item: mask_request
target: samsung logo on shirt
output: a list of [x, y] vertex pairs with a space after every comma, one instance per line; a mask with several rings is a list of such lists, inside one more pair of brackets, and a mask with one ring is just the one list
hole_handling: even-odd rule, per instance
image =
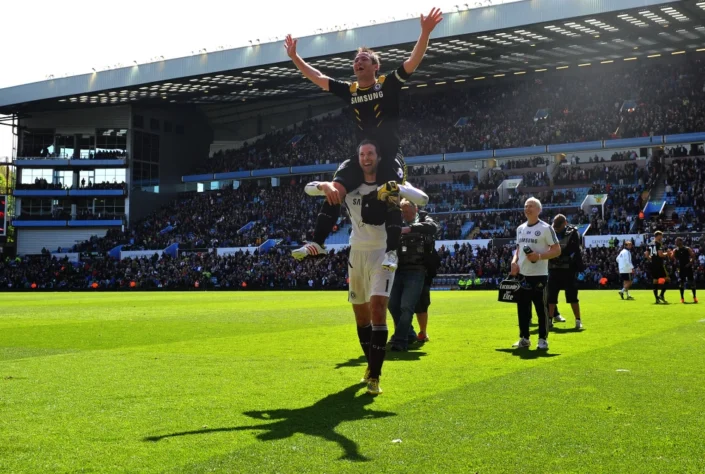
[[518, 240], [519, 243], [531, 243], [538, 244], [538, 239], [526, 238], [523, 237]]
[[374, 100], [383, 98], [383, 91], [378, 91], [380, 92], [373, 92], [373, 93], [362, 96], [352, 97], [351, 100], [351, 104], [355, 104], [363, 102], [366, 102]]

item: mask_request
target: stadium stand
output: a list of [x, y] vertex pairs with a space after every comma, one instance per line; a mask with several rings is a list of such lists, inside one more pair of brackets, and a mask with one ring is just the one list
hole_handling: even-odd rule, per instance
[[[297, 262], [289, 258], [287, 248], [310, 238], [320, 201], [306, 197], [301, 191], [303, 183], [321, 176], [290, 176], [289, 166], [334, 165], [352, 156], [356, 144], [349, 108], [335, 110], [318, 91], [291, 80], [279, 65], [271, 85], [260, 82], [267, 65], [243, 82], [211, 71], [195, 73], [176, 90], [162, 78], [148, 85], [116, 87], [97, 96], [55, 97], [62, 104], [28, 100], [16, 109], [2, 108], [31, 123], [31, 112], [43, 113], [43, 104], [58, 108], [56, 129], [24, 133], [17, 156], [28, 158], [27, 168], [46, 168], [47, 176], [16, 183], [14, 191], [25, 191], [16, 224], [32, 221], [38, 229], [53, 221], [85, 225], [106, 219], [115, 221], [98, 236], [85, 235], [69, 247], [49, 250], [79, 253], [77, 264], [45, 252], [1, 260], [0, 289], [89, 289], [95, 284], [104, 289], [151, 289], [224, 288], [344, 288], [346, 250], [337, 251], [328, 258]], [[512, 248], [506, 244], [524, 218], [522, 210], [526, 197], [537, 196], [544, 204], [543, 220], [549, 221], [560, 211], [588, 237], [654, 231], [702, 232], [705, 221], [705, 164], [701, 133], [705, 130], [705, 63], [694, 50], [680, 56], [666, 54], [673, 45], [665, 43], [664, 58], [586, 68], [515, 77], [501, 55], [491, 66], [494, 77], [474, 82], [457, 57], [440, 52], [444, 47], [434, 42], [431, 51], [438, 59], [410, 79], [402, 96], [400, 126], [403, 152], [421, 166], [409, 166], [410, 179], [431, 196], [427, 209], [440, 223], [439, 239], [459, 242], [441, 247], [442, 274], [470, 274], [490, 287], [506, 274]], [[101, 130], [109, 137], [116, 129], [126, 131], [106, 150], [94, 141], [82, 148], [80, 134], [64, 137], [76, 145], [53, 148], [59, 129], [87, 114], [83, 106], [117, 105], [148, 100], [178, 102], [165, 118], [147, 115], [154, 102], [137, 105], [122, 117], [100, 116], [101, 120], [132, 124], [129, 154], [126, 124]], [[82, 201], [68, 199], [57, 204], [53, 191], [96, 191], [121, 190], [124, 211], [132, 200], [133, 213], [94, 211]], [[137, 198], [131, 197], [134, 189], [159, 195], [159, 167], [173, 164], [166, 175], [179, 179], [190, 171], [204, 175], [189, 186], [163, 186], [176, 200], [149, 199], [154, 205], [134, 219]], [[587, 249], [584, 285], [595, 285], [603, 275], [615, 282], [614, 248]], [[128, 183], [79, 179], [92, 160], [123, 160]], [[264, 123], [269, 101], [284, 88], [292, 102], [320, 101], [307, 109], [291, 107], [292, 117]], [[342, 216], [325, 245], [343, 246], [348, 242], [349, 222]], [[345, 79], [345, 67], [318, 60], [325, 72]], [[249, 108], [229, 107], [259, 93], [264, 100]], [[446, 154], [487, 151], [473, 163]], [[604, 207], [583, 205], [589, 195], [605, 194]], [[188, 133], [207, 122], [224, 126], [192, 135]], [[562, 53], [554, 51], [541, 60], [556, 66]], [[486, 238], [492, 243], [478, 248], [461, 241]], [[506, 148], [544, 146], [543, 150], [523, 150], [515, 157]], [[120, 260], [120, 252], [145, 251], [147, 255]], [[245, 247], [249, 250], [221, 256], [219, 249]], [[74, 165], [66, 184], [55, 174]], [[643, 263], [637, 248], [638, 279], [645, 279]], [[385, 67], [401, 59], [385, 50]], [[546, 145], [571, 144], [564, 151], [547, 151]], [[573, 144], [593, 141], [592, 147], [569, 151]], [[179, 118], [179, 105], [206, 107], [180, 110], [193, 121]], [[436, 70], [442, 71], [437, 84], [426, 83]], [[502, 54], [512, 47], [493, 43], [491, 47]], [[696, 134], [681, 141], [673, 141], [671, 134]], [[246, 172], [240, 176], [214, 177], [213, 173]], [[277, 176], [251, 173], [282, 168]], [[231, 148], [215, 145], [220, 133]], [[227, 133], [239, 127], [250, 132], [239, 135]], [[618, 147], [605, 145], [602, 140], [624, 142]], [[186, 143], [197, 142], [204, 146], [187, 150]], [[208, 144], [216, 151], [207, 158]], [[287, 109], [271, 115], [287, 116]], [[95, 165], [117, 168], [116, 163]]]
[[[698, 78], [705, 76], [705, 64], [696, 63], [665, 66], [657, 65], [644, 65], [619, 74], [591, 71], [579, 76], [549, 76], [535, 81], [440, 91], [434, 94], [403, 95], [402, 146], [407, 156], [600, 140], [618, 138], [645, 137], [662, 134], [695, 132], [705, 129], [705, 94]], [[279, 130], [239, 149], [220, 151], [194, 169], [195, 173], [209, 173], [340, 162], [349, 158], [354, 147], [352, 125], [345, 110], [341, 115], [308, 121], [287, 130]], [[634, 98], [640, 105], [632, 112], [621, 112], [619, 106], [627, 96]], [[553, 111], [545, 120], [533, 121], [536, 111], [548, 107]], [[455, 127], [459, 117], [473, 111], [462, 127]], [[540, 166], [541, 159], [532, 159], [531, 167]], [[519, 160], [514, 164], [505, 166], [507, 170], [518, 167]], [[303, 135], [301, 139], [292, 144], [292, 137]]]

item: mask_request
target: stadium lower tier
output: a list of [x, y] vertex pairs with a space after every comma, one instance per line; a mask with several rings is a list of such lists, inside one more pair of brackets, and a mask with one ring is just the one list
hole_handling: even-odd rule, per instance
[[[347, 289], [347, 267], [348, 249], [330, 253], [326, 256], [297, 261], [291, 257], [287, 248], [275, 248], [261, 255], [241, 252], [220, 257], [214, 252], [199, 252], [185, 253], [175, 258], [166, 255], [118, 260], [102, 255], [85, 256], [75, 263], [49, 255], [8, 258], [0, 263], [0, 291], [75, 290], [99, 291], [104, 290], [169, 290], [210, 289], [233, 290], [313, 289], [342, 290]], [[434, 284], [435, 289], [493, 289], [508, 274], [513, 245], [481, 248], [457, 244], [452, 247], [438, 249], [441, 262]], [[598, 247], [586, 249], [583, 256], [585, 270], [575, 275], [580, 288], [622, 288], [616, 261], [619, 248]], [[633, 257], [635, 268], [633, 279], [634, 288], [651, 288], [649, 265], [643, 255], [646, 248], [642, 246], [634, 248]], [[705, 285], [705, 249], [691, 242], [697, 254], [694, 274], [697, 286]], [[672, 278], [671, 286], [675, 289], [679, 275], [673, 261], [668, 261], [667, 269]], [[472, 284], [458, 285], [461, 280]]]

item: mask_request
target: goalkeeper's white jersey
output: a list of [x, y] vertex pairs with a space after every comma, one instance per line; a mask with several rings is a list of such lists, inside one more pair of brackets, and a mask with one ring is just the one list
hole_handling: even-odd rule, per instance
[[362, 197], [372, 192], [376, 193], [378, 185], [365, 183], [350, 193], [346, 194], [345, 201], [346, 206], [349, 212], [352, 225], [352, 231], [350, 237], [350, 245], [352, 250], [373, 250], [386, 249], [386, 230], [384, 225], [377, 226], [363, 223], [361, 214], [362, 210]]

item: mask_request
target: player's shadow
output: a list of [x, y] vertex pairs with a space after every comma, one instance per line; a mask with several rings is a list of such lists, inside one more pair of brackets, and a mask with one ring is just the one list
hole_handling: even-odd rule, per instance
[[143, 442], [157, 442], [167, 438], [237, 431], [263, 431], [255, 437], [262, 441], [271, 441], [289, 438], [298, 433], [321, 438], [329, 441], [338, 443], [344, 452], [340, 459], [355, 461], [366, 461], [370, 460], [361, 454], [357, 443], [334, 430], [342, 422], [384, 418], [397, 415], [395, 413], [366, 409], [367, 406], [373, 403], [374, 397], [367, 394], [355, 396], [362, 385], [356, 384], [324, 398], [310, 406], [296, 409], [280, 409], [244, 412], [245, 415], [258, 420], [265, 420], [266, 423], [242, 426], [214, 428], [179, 432], [156, 436], [144, 437]]
[[560, 356], [560, 354], [554, 353], [550, 353], [544, 350], [532, 350], [525, 348], [515, 348], [513, 349], [494, 349], [498, 352], [506, 353], [516, 357], [527, 360], [542, 358], [550, 358]]
[[[385, 357], [385, 361], [417, 361], [426, 356], [427, 352], [422, 352], [412, 347], [407, 351], [403, 352], [392, 351], [388, 349]], [[367, 366], [367, 361], [364, 355], [362, 355], [357, 358], [350, 359], [344, 362], [337, 363], [334, 369], [339, 369], [347, 367], [363, 367]]]
[[584, 329], [581, 329], [573, 327], [563, 328], [565, 327], [558, 327], [554, 325], [554, 327], [549, 331], [552, 333], [560, 334], [584, 332]]

